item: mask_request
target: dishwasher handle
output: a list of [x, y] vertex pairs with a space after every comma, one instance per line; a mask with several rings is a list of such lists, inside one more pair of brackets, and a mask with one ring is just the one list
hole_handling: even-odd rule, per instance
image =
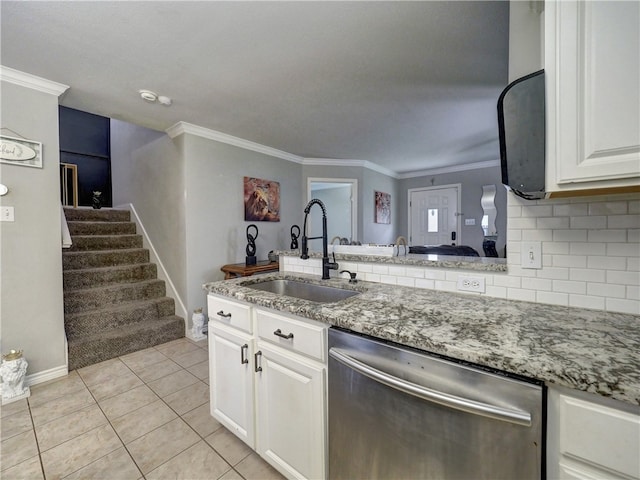
[[530, 413], [519, 410], [505, 408], [453, 395], [428, 388], [390, 375], [360, 361], [348, 355], [339, 349], [331, 348], [329, 352], [329, 356], [350, 368], [378, 382], [408, 394], [415, 396], [424, 400], [469, 413], [525, 426], [531, 426], [532, 422]]

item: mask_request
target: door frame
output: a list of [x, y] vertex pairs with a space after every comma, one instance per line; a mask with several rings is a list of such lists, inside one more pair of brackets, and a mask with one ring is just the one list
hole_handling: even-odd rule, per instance
[[312, 199], [311, 192], [311, 183], [318, 183], [347, 184], [351, 185], [351, 221], [352, 239], [358, 239], [358, 213], [357, 209], [358, 203], [358, 180], [349, 178], [336, 178], [314, 177], [307, 177], [307, 202]]
[[[462, 245], [462, 223], [461, 221], [463, 214], [460, 210], [461, 206], [461, 192], [462, 186], [461, 182], [456, 184], [451, 184], [427, 187], [422, 187], [412, 188], [407, 190], [407, 202], [408, 224], [408, 234], [411, 239], [412, 235], [411, 210], [411, 197], [414, 192], [425, 191], [448, 189], [455, 188], [457, 192], [457, 208], [455, 213], [456, 219], [456, 233], [457, 231], [456, 245]], [[412, 245], [412, 240], [409, 239], [409, 244]]]

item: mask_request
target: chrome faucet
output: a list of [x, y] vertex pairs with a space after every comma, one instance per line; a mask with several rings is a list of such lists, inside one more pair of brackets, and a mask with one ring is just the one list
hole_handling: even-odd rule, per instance
[[[318, 239], [322, 239], [323, 246], [322, 269], [322, 279], [330, 279], [329, 270], [336, 270], [340, 267], [335, 261], [335, 253], [333, 256], [333, 262], [329, 261], [328, 252], [327, 224], [325, 204], [318, 199], [312, 199], [307, 205], [304, 210], [305, 215], [304, 220], [303, 235], [301, 241], [301, 254], [300, 258], [304, 259], [308, 259], [308, 240]], [[312, 237], [307, 237], [307, 218], [311, 208], [315, 204], [320, 206], [322, 210], [322, 236]]]

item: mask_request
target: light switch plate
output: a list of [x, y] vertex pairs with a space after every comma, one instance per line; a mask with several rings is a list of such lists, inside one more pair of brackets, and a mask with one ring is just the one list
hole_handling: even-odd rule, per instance
[[541, 242], [537, 241], [533, 241], [529, 242], [521, 242], [521, 267], [524, 269], [542, 269], [542, 257]]
[[14, 222], [14, 207], [10, 206], [1, 206], [0, 209], [0, 221]]

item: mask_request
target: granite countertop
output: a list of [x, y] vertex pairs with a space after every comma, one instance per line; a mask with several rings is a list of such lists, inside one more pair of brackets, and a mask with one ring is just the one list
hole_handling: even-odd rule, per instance
[[[318, 276], [284, 273], [278, 273], [209, 283], [202, 286], [206, 291], [388, 340], [427, 351], [568, 387], [609, 397], [635, 405], [640, 405], [640, 316], [493, 298], [479, 295], [453, 293], [361, 281], [351, 285], [344, 279], [321, 280]], [[357, 290], [362, 294], [334, 303], [322, 304], [247, 288], [249, 284], [281, 278]]]
[[[395, 256], [359, 255], [340, 253], [336, 253], [334, 258], [338, 261], [344, 261], [378, 263], [403, 265], [408, 266], [443, 268], [451, 268], [482, 271], [493, 272], [506, 272], [508, 267], [505, 258], [453, 256], [445, 255], [419, 254], [411, 254]], [[298, 250], [286, 250], [274, 252], [279, 255], [299, 257], [300, 253]], [[322, 258], [321, 252], [309, 252], [309, 257], [314, 258]]]

